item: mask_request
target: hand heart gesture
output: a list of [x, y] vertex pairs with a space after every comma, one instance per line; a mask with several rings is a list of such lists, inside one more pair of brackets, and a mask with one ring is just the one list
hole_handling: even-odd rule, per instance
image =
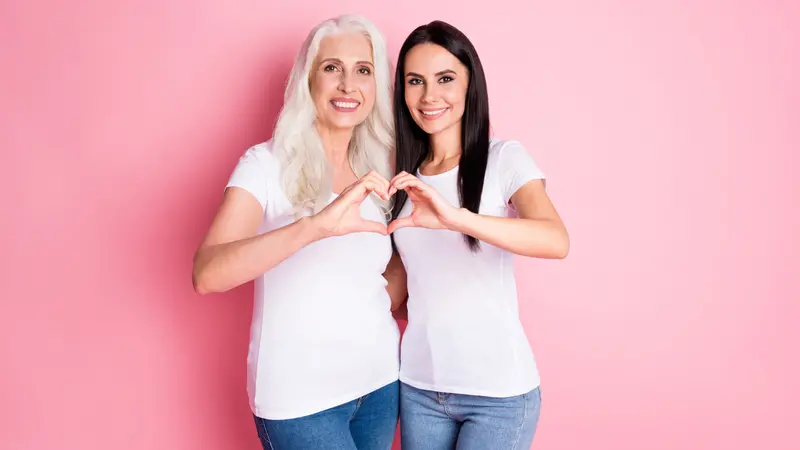
[[448, 229], [455, 219], [458, 213], [458, 209], [446, 201], [436, 190], [424, 183], [414, 176], [405, 172], [401, 172], [391, 180], [389, 194], [393, 195], [397, 190], [404, 190], [407, 194], [412, 203], [412, 211], [409, 216], [397, 219], [389, 224], [388, 232], [391, 233], [398, 229], [408, 227], [419, 227], [431, 229]]
[[336, 236], [357, 232], [373, 232], [385, 235], [388, 233], [387, 227], [382, 223], [365, 219], [361, 216], [360, 207], [362, 203], [372, 191], [384, 200], [389, 200], [389, 182], [376, 172], [372, 171], [345, 189], [338, 198], [329, 204], [312, 218], [320, 227], [325, 237]]

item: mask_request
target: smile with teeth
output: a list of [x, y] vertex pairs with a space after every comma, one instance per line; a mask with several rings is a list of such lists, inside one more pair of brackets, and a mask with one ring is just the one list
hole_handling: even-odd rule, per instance
[[342, 108], [349, 109], [355, 108], [360, 104], [357, 102], [333, 101], [331, 103], [335, 106], [339, 108]]
[[423, 115], [424, 118], [429, 119], [434, 119], [439, 117], [443, 115], [449, 108], [445, 107], [445, 108], [434, 110], [419, 110]]

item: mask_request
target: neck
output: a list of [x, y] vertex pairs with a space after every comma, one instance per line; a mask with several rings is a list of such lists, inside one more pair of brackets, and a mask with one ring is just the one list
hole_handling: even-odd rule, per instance
[[317, 123], [317, 129], [320, 137], [329, 163], [336, 168], [349, 167], [348, 153], [351, 137], [352, 139], [353, 129], [333, 129]]
[[462, 152], [461, 133], [461, 124], [459, 123], [440, 132], [430, 136], [430, 147], [431, 151], [428, 159], [432, 164], [437, 165], [452, 158], [460, 156]]

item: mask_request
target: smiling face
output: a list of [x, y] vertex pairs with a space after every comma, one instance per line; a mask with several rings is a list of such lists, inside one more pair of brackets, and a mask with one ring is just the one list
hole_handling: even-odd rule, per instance
[[371, 111], [375, 103], [376, 83], [373, 73], [374, 69], [371, 44], [365, 35], [358, 33], [345, 33], [328, 36], [321, 40], [318, 52], [309, 75], [309, 80], [312, 98], [316, 108], [318, 123], [331, 129], [351, 129], [363, 122]]
[[412, 118], [419, 127], [427, 133], [433, 135], [460, 125], [464, 114], [469, 77], [468, 69], [452, 54], [441, 46], [429, 42], [415, 46], [407, 54], [405, 60], [405, 101]]

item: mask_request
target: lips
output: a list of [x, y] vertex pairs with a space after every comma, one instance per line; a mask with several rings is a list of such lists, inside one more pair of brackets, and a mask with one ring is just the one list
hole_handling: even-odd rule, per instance
[[336, 98], [329, 101], [335, 110], [342, 112], [352, 112], [356, 110], [360, 106], [360, 102], [353, 99], [343, 98]]
[[426, 120], [435, 120], [443, 116], [449, 109], [449, 107], [442, 108], [434, 109], [429, 109], [421, 110], [423, 109], [418, 109], [422, 116]]

